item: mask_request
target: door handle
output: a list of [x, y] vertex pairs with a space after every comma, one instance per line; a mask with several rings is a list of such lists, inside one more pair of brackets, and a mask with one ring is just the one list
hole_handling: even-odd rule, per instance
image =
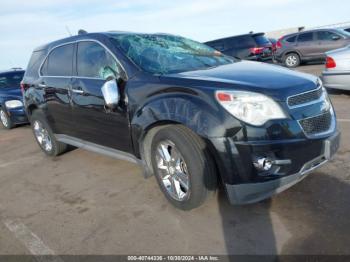
[[40, 83], [37, 85], [41, 88], [45, 88], [48, 86], [44, 83]]
[[81, 89], [72, 89], [72, 92], [75, 93], [79, 94], [83, 94], [85, 92]]

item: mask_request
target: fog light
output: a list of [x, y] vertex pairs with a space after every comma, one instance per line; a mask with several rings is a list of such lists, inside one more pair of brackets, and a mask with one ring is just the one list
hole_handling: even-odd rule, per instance
[[258, 170], [261, 171], [266, 171], [270, 170], [273, 164], [273, 161], [271, 159], [264, 157], [257, 157], [253, 162], [254, 167]]

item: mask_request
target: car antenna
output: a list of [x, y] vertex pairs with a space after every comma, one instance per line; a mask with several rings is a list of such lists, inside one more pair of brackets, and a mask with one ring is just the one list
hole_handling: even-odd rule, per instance
[[67, 33], [68, 31], [69, 36], [72, 36], [71, 32], [68, 26], [67, 25], [65, 26]]
[[88, 32], [82, 29], [79, 29], [78, 34], [79, 35], [87, 34]]

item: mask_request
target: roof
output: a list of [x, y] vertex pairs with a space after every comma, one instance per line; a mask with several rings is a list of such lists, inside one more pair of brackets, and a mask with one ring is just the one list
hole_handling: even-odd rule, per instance
[[[92, 33], [80, 34], [61, 39], [45, 44], [34, 49], [34, 51], [45, 50], [55, 46], [69, 42], [73, 42], [79, 40], [88, 39], [95, 38], [93, 39], [104, 37], [108, 37], [125, 34], [131, 34], [129, 35], [136, 34], [153, 34], [151, 33], [141, 33], [137, 32], [119, 31], [109, 31], [107, 32], [96, 32]], [[154, 33], [157, 34], [161, 34], [159, 33]]]
[[302, 31], [289, 34], [284, 35], [283, 37], [286, 37], [295, 35], [303, 33], [313, 32], [326, 31], [335, 31], [339, 33], [344, 33], [344, 30], [339, 28], [322, 28], [318, 29], [304, 30], [302, 30]]
[[251, 36], [255, 37], [253, 36], [265, 35], [265, 33], [264, 32], [260, 32], [258, 33], [252, 33], [237, 35], [221, 38], [208, 41], [206, 41], [206, 43], [218, 41], [225, 40], [238, 37], [247, 36]]
[[10, 73], [17, 72], [23, 72], [24, 74], [25, 70], [21, 68], [10, 68], [12, 69], [0, 71], [0, 74]]

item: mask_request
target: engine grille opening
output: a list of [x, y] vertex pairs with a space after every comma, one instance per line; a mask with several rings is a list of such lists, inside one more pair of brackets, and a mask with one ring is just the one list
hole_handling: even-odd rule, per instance
[[318, 88], [318, 89], [308, 92], [292, 96], [288, 98], [288, 106], [292, 107], [308, 103], [318, 99], [322, 96], [323, 92], [322, 88]]
[[299, 122], [305, 133], [305, 134], [310, 135], [315, 135], [321, 133], [326, 132], [331, 128], [332, 120], [332, 115], [330, 111], [326, 113], [313, 117], [305, 119], [299, 120]]

